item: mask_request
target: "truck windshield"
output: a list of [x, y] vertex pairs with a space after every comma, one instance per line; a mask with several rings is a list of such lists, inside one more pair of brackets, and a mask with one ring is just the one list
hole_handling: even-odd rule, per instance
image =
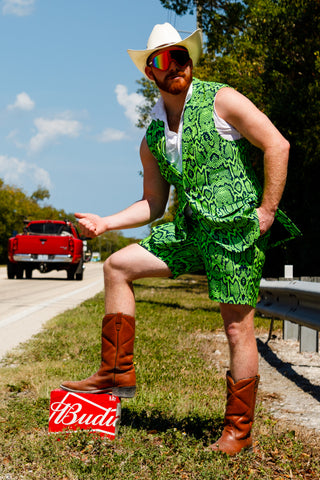
[[31, 223], [27, 228], [27, 233], [32, 234], [56, 235], [72, 235], [71, 228], [67, 225], [63, 224], [49, 223]]

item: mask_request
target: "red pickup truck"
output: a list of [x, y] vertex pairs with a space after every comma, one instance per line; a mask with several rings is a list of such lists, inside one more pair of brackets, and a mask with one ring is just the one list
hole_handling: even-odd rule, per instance
[[50, 220], [35, 220], [28, 223], [24, 229], [23, 233], [10, 238], [8, 241], [8, 252], [7, 275], [9, 279], [18, 278], [23, 278], [24, 272], [27, 279], [32, 278], [32, 271], [36, 269], [43, 273], [49, 272], [53, 270], [66, 270], [68, 279], [83, 280], [84, 258], [84, 246], [75, 226], [70, 221]]

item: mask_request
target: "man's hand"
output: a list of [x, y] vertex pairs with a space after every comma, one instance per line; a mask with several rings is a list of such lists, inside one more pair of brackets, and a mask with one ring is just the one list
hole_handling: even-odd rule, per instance
[[259, 220], [260, 230], [261, 235], [262, 235], [268, 231], [271, 227], [274, 221], [275, 216], [275, 212], [268, 210], [261, 206], [261, 207], [257, 208], [257, 212]]
[[75, 217], [79, 220], [79, 224], [82, 235], [90, 238], [94, 238], [100, 235], [106, 231], [107, 227], [105, 218], [103, 218], [97, 215], [88, 213], [75, 213]]

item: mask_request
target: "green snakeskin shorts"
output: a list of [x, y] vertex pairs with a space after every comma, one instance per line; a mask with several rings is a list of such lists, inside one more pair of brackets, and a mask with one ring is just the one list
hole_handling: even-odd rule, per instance
[[166, 263], [172, 274], [173, 279], [185, 273], [192, 273], [204, 271], [208, 280], [208, 291], [210, 299], [219, 303], [240, 304], [245, 304], [255, 307], [256, 305], [265, 257], [265, 253], [269, 234], [260, 237], [253, 245], [242, 252], [229, 251], [212, 241], [198, 223], [188, 218], [188, 231], [186, 239], [177, 239], [175, 225], [171, 223], [166, 223], [153, 228], [151, 235], [139, 243], [142, 246]]

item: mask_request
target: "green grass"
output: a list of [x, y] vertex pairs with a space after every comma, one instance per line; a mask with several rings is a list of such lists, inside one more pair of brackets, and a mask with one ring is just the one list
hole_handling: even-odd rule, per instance
[[[317, 452], [288, 428], [281, 429], [258, 402], [254, 434], [257, 444], [254, 453], [242, 453], [234, 458], [208, 451], [206, 447], [218, 438], [222, 427], [225, 399], [225, 387], [224, 374], [212, 367], [201, 347], [201, 337], [223, 327], [217, 306], [207, 299], [206, 282], [202, 276], [185, 276], [178, 280], [147, 280], [136, 282], [137, 317], [135, 353], [138, 387], [135, 399], [122, 400], [122, 417], [118, 437], [113, 441], [95, 436], [85, 431], [57, 436], [48, 434], [49, 399], [50, 391], [58, 387], [61, 380], [85, 378], [99, 367], [100, 341], [100, 327], [103, 314], [103, 298], [102, 294], [50, 321], [44, 331], [25, 344], [24, 348], [7, 356], [0, 369], [0, 479], [49, 480], [151, 479], [161, 480], [182, 479], [240, 480], [245, 479], [320, 479], [320, 467]], [[270, 322], [257, 317], [257, 327], [267, 330]]]

